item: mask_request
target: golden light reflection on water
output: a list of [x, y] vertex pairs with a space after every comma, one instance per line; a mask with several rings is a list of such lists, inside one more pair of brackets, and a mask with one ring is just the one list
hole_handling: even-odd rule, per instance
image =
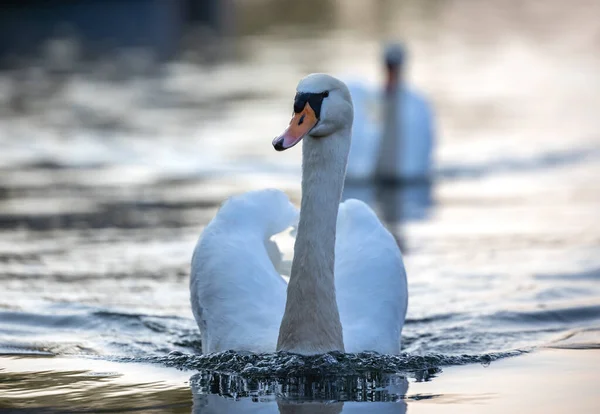
[[53, 411], [104, 410], [117, 412], [123, 410], [156, 410], [167, 413], [180, 413], [189, 412], [192, 405], [192, 397], [190, 388], [187, 382], [191, 374], [155, 365], [137, 364], [122, 364], [98, 360], [71, 358], [37, 357], [5, 357], [0, 357], [0, 411], [4, 408], [47, 408]]

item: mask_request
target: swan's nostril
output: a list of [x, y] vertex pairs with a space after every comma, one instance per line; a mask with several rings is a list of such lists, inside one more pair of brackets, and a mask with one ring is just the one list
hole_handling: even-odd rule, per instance
[[300, 118], [298, 122], [298, 125], [302, 125], [304, 121], [305, 117], [305, 114], [303, 114]]

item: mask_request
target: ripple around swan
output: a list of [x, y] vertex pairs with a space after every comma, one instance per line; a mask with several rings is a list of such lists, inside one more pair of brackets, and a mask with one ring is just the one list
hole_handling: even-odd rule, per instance
[[[445, 355], [439, 354], [417, 355], [404, 354], [396, 355], [385, 355], [372, 352], [366, 352], [351, 354], [336, 352], [313, 356], [305, 356], [284, 352], [262, 354], [228, 351], [204, 355], [192, 355], [175, 351], [164, 357], [154, 357], [143, 360], [178, 368], [229, 374], [234, 374], [247, 379], [304, 377], [313, 375], [324, 376], [349, 376], [375, 372], [380, 373], [390, 373], [409, 372], [421, 370], [432, 370], [436, 372], [442, 366], [474, 364], [472, 363], [488, 364], [499, 359], [519, 355], [528, 351], [520, 350], [479, 355]], [[119, 360], [124, 361], [140, 362], [139, 359], [128, 358]]]

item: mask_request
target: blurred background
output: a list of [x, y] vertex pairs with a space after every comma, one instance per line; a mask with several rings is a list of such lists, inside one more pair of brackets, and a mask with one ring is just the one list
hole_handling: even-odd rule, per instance
[[[411, 296], [403, 344], [407, 352], [482, 353], [538, 345], [600, 327], [600, 22], [599, 1], [353, 0], [193, 0], [49, 1], [4, 1], [0, 17], [0, 339], [1, 348], [57, 353], [156, 355], [175, 349], [198, 349], [199, 334], [191, 315], [188, 296], [189, 261], [198, 236], [225, 197], [252, 189], [274, 187], [284, 190], [299, 203], [301, 150], [274, 152], [270, 140], [288, 124], [297, 81], [310, 72], [325, 72], [379, 88], [383, 86], [382, 54], [385, 41], [402, 41], [407, 51], [406, 81], [425, 95], [434, 109], [436, 134], [432, 183], [421, 198], [400, 196], [402, 213], [386, 224], [402, 238]], [[382, 197], [372, 205], [381, 214], [389, 198]], [[388, 191], [412, 191], [404, 187]]]

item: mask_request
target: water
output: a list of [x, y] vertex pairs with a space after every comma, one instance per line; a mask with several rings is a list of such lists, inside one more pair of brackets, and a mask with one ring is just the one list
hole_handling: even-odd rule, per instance
[[[600, 173], [600, 55], [596, 46], [600, 28], [592, 17], [595, 4], [582, 1], [566, 6], [559, 2], [546, 2], [543, 13], [533, 5], [511, 6], [511, 1], [475, 6], [470, 2], [385, 4], [366, 10], [363, 6], [326, 3], [326, 17], [289, 19], [289, 15], [276, 7], [260, 17], [244, 9], [239, 35], [223, 46], [224, 59], [202, 64], [176, 63], [147, 78], [126, 75], [141, 70], [129, 62], [124, 76], [109, 63], [57, 80], [40, 68], [1, 75], [0, 144], [0, 343], [2, 377], [21, 372], [49, 372], [47, 380], [73, 376], [70, 371], [120, 373], [106, 376], [97, 395], [114, 396], [116, 380], [151, 370], [157, 379], [178, 368], [189, 385], [160, 380], [147, 387], [169, 391], [150, 405], [181, 399], [208, 399], [217, 405], [223, 393], [248, 402], [261, 388], [273, 403], [286, 383], [258, 381], [252, 367], [279, 367], [288, 360], [252, 360], [245, 376], [225, 379], [210, 368], [239, 371], [230, 354], [211, 362], [196, 356], [202, 345], [188, 302], [188, 266], [197, 237], [227, 195], [272, 186], [286, 191], [296, 203], [299, 199], [300, 151], [273, 152], [269, 140], [287, 124], [296, 81], [308, 71], [321, 71], [378, 82], [379, 40], [395, 36], [410, 38], [410, 80], [433, 99], [440, 124], [435, 185], [396, 192], [367, 188], [346, 189], [370, 201], [381, 215], [393, 218], [389, 226], [402, 236], [411, 297], [403, 333], [404, 355], [397, 361], [366, 355], [357, 361], [325, 361], [326, 372], [342, 365], [346, 378], [377, 390], [399, 382], [407, 386], [387, 394], [350, 394], [333, 380], [291, 390], [292, 396], [305, 400], [389, 401], [403, 404], [409, 383], [437, 377], [440, 368], [465, 363], [485, 363], [542, 347], [598, 348], [600, 320], [600, 189], [597, 178]], [[10, 381], [6, 392], [23, 392], [43, 406], [58, 404], [56, 399], [43, 402], [35, 392], [40, 384], [22, 390]], [[402, 227], [385, 209], [402, 202]], [[130, 381], [132, 395], [144, 395], [143, 381]], [[389, 366], [401, 373], [387, 377], [379, 371]], [[321, 398], [312, 391], [324, 388], [335, 390]], [[359, 367], [366, 361], [372, 362], [375, 373]], [[144, 407], [134, 399], [120, 407]], [[307, 380], [304, 372], [297, 372], [297, 384]], [[168, 409], [190, 411], [186, 404]], [[36, 368], [44, 360], [49, 369]]]

